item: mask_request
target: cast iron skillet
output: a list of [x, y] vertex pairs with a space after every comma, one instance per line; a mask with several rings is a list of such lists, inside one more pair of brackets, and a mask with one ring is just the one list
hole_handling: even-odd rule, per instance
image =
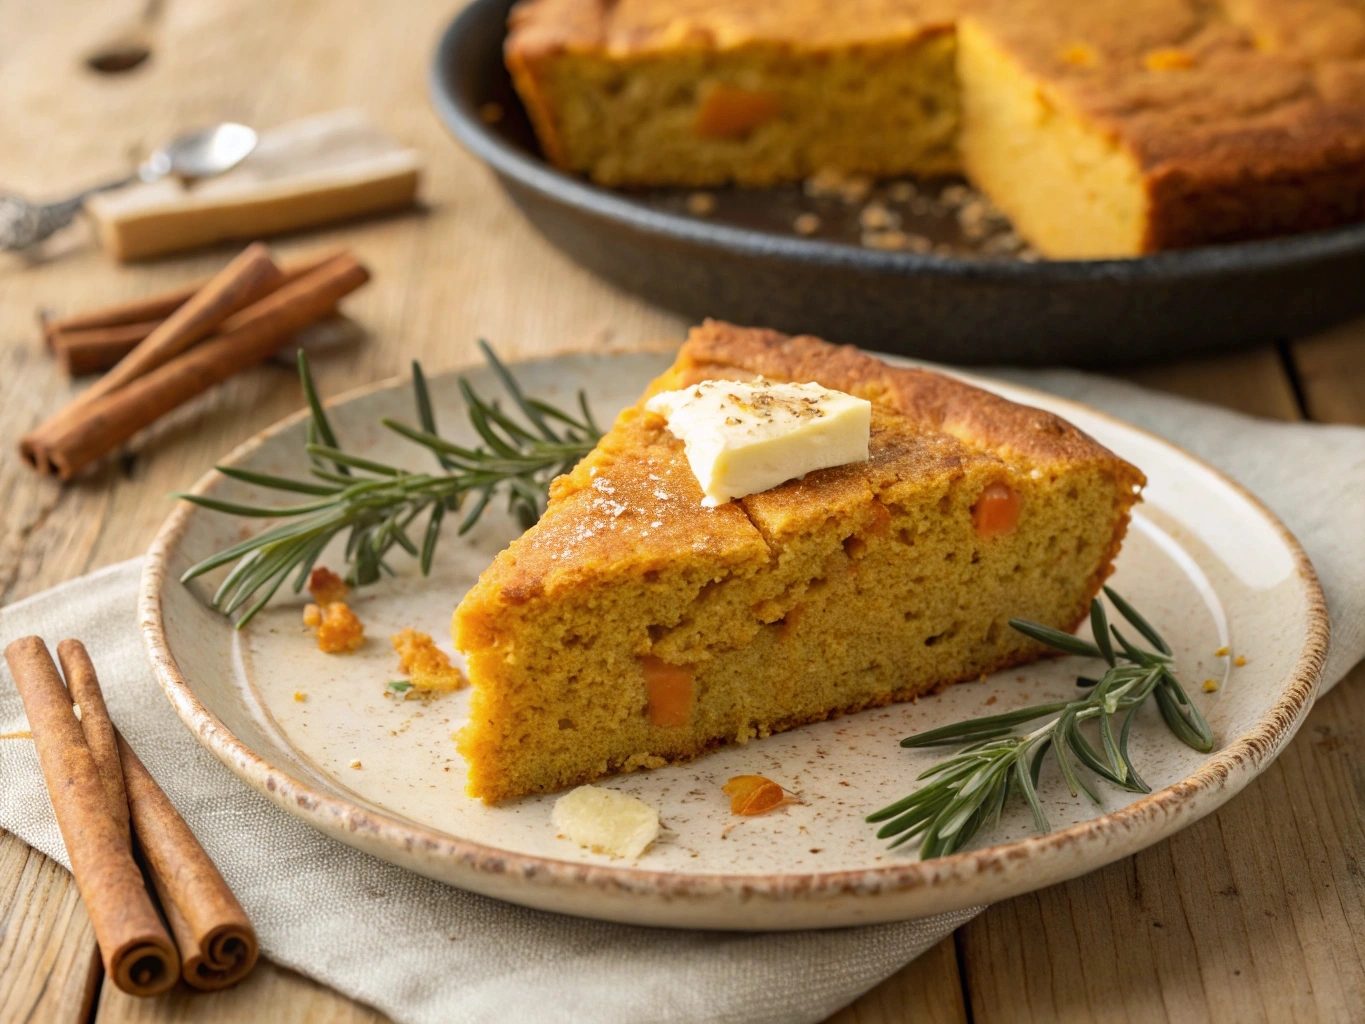
[[[547, 238], [576, 261], [615, 284], [694, 319], [710, 316], [940, 361], [960, 363], [1007, 362], [1105, 366], [1243, 347], [1308, 334], [1365, 311], [1365, 224], [1275, 240], [1209, 247], [1128, 260], [1027, 262], [1008, 258], [958, 258], [880, 250], [743, 226], [745, 209], [772, 201], [763, 191], [725, 193], [717, 217], [690, 217], [668, 195], [605, 190], [545, 163], [502, 61], [506, 16], [514, 0], [473, 0], [456, 18], [440, 40], [428, 81], [437, 112], [460, 141], [493, 169], [505, 191]], [[479, 112], [496, 103], [505, 116], [490, 125]]]

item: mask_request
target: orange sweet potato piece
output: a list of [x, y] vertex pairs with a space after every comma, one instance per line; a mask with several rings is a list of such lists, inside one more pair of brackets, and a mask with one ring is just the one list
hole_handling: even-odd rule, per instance
[[1020, 514], [1021, 500], [1018, 493], [1006, 483], [998, 481], [987, 486], [972, 509], [973, 522], [977, 533], [985, 539], [1012, 533], [1017, 526]]
[[697, 116], [695, 131], [699, 138], [741, 140], [755, 129], [778, 115], [782, 109], [781, 96], [741, 88], [725, 84], [718, 84], [709, 90], [703, 100]]
[[648, 699], [648, 711], [651, 724], [662, 727], [682, 727], [689, 724], [692, 712], [694, 691], [692, 673], [688, 667], [672, 665], [652, 656], [645, 656], [642, 661]]

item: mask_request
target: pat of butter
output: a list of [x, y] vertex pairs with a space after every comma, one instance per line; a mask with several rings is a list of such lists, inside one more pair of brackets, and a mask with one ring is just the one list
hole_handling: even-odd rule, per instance
[[656, 838], [660, 829], [658, 813], [653, 807], [637, 798], [589, 785], [579, 787], [556, 800], [551, 815], [552, 822], [562, 835], [583, 847], [615, 857], [633, 858], [639, 856]]
[[771, 488], [815, 470], [868, 460], [871, 412], [870, 402], [813, 383], [791, 384], [760, 380], [752, 382], [706, 381], [683, 390], [660, 393], [648, 400], [645, 408], [666, 418], [671, 434], [683, 441], [688, 462], [705, 495], [703, 505], [712, 506]]

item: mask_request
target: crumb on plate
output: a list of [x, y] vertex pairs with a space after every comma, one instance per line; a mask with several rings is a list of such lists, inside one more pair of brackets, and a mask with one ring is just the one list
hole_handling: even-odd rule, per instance
[[399, 690], [391, 683], [396, 692], [404, 692], [405, 698], [438, 696], [458, 690], [468, 683], [460, 668], [453, 665], [448, 655], [437, 646], [431, 636], [411, 628], [405, 628], [391, 636], [391, 642], [400, 659], [400, 670], [407, 675], [412, 689]]
[[303, 622], [316, 630], [318, 648], [327, 653], [349, 653], [359, 648], [364, 642], [364, 626], [349, 607], [342, 601], [335, 601], [323, 606], [311, 603], [304, 608]]

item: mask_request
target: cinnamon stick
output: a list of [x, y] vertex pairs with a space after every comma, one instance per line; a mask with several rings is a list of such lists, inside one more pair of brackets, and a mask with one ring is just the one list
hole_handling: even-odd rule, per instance
[[[135, 322], [116, 322], [124, 307], [109, 307], [107, 311], [96, 311], [61, 320], [46, 321], [45, 326], [49, 347], [61, 361], [70, 376], [80, 376], [103, 372], [112, 368], [156, 328], [164, 318]], [[340, 251], [332, 251], [323, 256], [315, 256], [287, 265], [282, 269], [279, 284], [289, 283], [338, 255]], [[173, 294], [186, 299], [194, 293], [182, 291]]]
[[126, 841], [130, 841], [130, 826], [127, 799], [114, 725], [108, 712], [93, 664], [85, 647], [79, 640], [65, 639], [58, 644], [57, 655], [72, 702], [82, 709], [79, 720], [82, 733], [90, 750], [103, 784], [111, 811]]
[[132, 824], [180, 952], [184, 981], [198, 989], [215, 990], [229, 987], [242, 979], [253, 967], [260, 951], [257, 936], [247, 916], [227, 884], [182, 817], [123, 737], [116, 737]]
[[206, 285], [209, 279], [201, 279], [189, 285], [147, 297], [58, 318], [40, 314], [39, 319], [44, 336], [49, 347], [53, 346], [57, 335], [70, 332], [114, 327], [146, 322], [160, 322], [175, 311]]
[[274, 290], [280, 282], [281, 272], [271, 259], [268, 248], [263, 243], [254, 243], [246, 248], [191, 298], [167, 317], [138, 347], [81, 396], [87, 402], [122, 388], [131, 381], [164, 364], [208, 335], [229, 317]]
[[89, 653], [81, 642], [70, 638], [58, 644], [58, 656], [72, 698], [82, 709], [80, 724], [105, 785], [112, 812], [127, 834], [131, 821], [150, 877], [180, 953], [182, 977], [191, 985], [206, 990], [225, 989], [249, 973], [259, 954], [259, 945], [252, 925], [222, 876], [164, 792], [113, 725]]
[[342, 254], [232, 316], [218, 335], [119, 389], [84, 406], [64, 425], [62, 431], [44, 440], [43, 447], [24, 452], [41, 471], [54, 473], [65, 480], [171, 410], [236, 373], [271, 356], [297, 332], [329, 313], [340, 299], [369, 280], [368, 270], [351, 255]]
[[264, 244], [254, 243], [238, 255], [203, 288], [170, 315], [109, 372], [59, 412], [20, 440], [20, 452], [34, 465], [47, 460], [46, 450], [50, 444], [82, 416], [84, 410], [102, 397], [120, 390], [133, 380], [164, 364], [209, 334], [228, 317], [274, 289], [281, 275]]
[[[170, 315], [207, 285], [213, 278], [202, 278], [188, 285], [154, 295], [62, 317], [52, 317], [40, 312], [39, 320], [47, 345], [54, 348], [58, 336], [82, 331], [126, 326], [144, 323], [158, 323]], [[281, 271], [281, 284], [294, 280], [338, 255], [341, 250], [331, 250], [311, 255], [285, 265]]]
[[61, 360], [69, 376], [79, 376], [106, 371], [114, 366], [161, 324], [161, 319], [126, 324], [59, 330], [49, 335], [52, 351]]
[[180, 974], [179, 954], [154, 908], [124, 832], [119, 827], [112, 812], [105, 785], [72, 707], [72, 700], [42, 639], [31, 635], [10, 643], [4, 652], [27, 715], [43, 773], [78, 888], [87, 909], [108, 977], [123, 991], [140, 996], [155, 995], [172, 987]]

